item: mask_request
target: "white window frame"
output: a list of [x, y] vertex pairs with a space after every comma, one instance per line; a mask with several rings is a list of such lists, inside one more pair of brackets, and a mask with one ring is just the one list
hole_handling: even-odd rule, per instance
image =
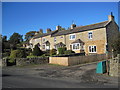
[[[76, 35], [74, 34], [70, 34], [69, 37], [70, 40], [75, 40], [76, 39]], [[71, 38], [71, 36], [72, 36], [75, 35], [75, 38]]]
[[[93, 53], [97, 53], [97, 46], [95, 45], [89, 45], [88, 48], [89, 53]], [[92, 52], [92, 48], [93, 48], [96, 47], [96, 52], [95, 50]], [[91, 47], [91, 52], [89, 48], [89, 47]]]
[[[50, 46], [47, 46], [46, 44], [46, 50], [50, 50]], [[48, 47], [49, 47], [49, 48], [48, 49]]]
[[[88, 37], [89, 39], [93, 39], [93, 35], [93, 31], [89, 31], [88, 33]], [[91, 32], [92, 34], [90, 34]]]
[[[75, 43], [73, 44], [72, 45], [72, 50], [80, 50], [80, 43]], [[79, 44], [79, 48], [78, 49], [74, 49], [73, 46], [74, 45], [76, 45]]]

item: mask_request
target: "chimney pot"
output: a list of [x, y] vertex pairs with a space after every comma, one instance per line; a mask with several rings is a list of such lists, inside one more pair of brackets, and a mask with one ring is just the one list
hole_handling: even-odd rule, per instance
[[39, 33], [43, 34], [43, 29], [41, 29], [40, 28]]
[[58, 25], [57, 27], [56, 25], [56, 30], [61, 30], [62, 27]]
[[114, 17], [111, 11], [111, 15], [108, 15], [108, 21], [114, 21]]
[[49, 29], [48, 27], [46, 31], [48, 32], [46, 33], [48, 33], [52, 32], [51, 31], [50, 27]]
[[77, 26], [74, 24], [73, 24], [71, 25], [71, 29], [73, 29]]

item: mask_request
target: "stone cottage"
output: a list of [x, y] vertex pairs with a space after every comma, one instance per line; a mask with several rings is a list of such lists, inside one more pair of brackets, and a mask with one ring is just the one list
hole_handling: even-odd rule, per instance
[[87, 54], [85, 55], [92, 54], [103, 54], [107, 52], [111, 52], [112, 50], [111, 43], [117, 38], [119, 30], [119, 28], [114, 19], [114, 17], [111, 12], [111, 15], [108, 15], [108, 19], [109, 20], [98, 23], [88, 25], [84, 26], [80, 26], [78, 27], [74, 24], [72, 24], [70, 28], [67, 30], [62, 29], [62, 27], [58, 25], [57, 27], [56, 25], [56, 30], [52, 31], [52, 30], [48, 28], [46, 31], [47, 31], [47, 33], [43, 33], [43, 30], [40, 29], [40, 30], [34, 37], [30, 39], [29, 44], [32, 49], [33, 49], [36, 44], [40, 47], [40, 49], [44, 51], [46, 50], [50, 50], [54, 48], [57, 49], [64, 46], [67, 47], [67, 50], [72, 50], [77, 53], [85, 52]]

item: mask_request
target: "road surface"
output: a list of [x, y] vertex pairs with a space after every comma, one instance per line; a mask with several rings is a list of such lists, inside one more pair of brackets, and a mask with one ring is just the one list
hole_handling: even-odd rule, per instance
[[91, 63], [93, 64], [82, 65], [78, 65], [66, 67], [62, 66], [46, 65], [40, 65], [33, 67], [35, 66], [29, 67], [7, 67], [3, 68], [2, 79], [2, 88], [118, 88], [118, 83], [117, 78], [111, 77], [104, 75], [99, 75], [95, 73], [96, 65], [96, 63]]

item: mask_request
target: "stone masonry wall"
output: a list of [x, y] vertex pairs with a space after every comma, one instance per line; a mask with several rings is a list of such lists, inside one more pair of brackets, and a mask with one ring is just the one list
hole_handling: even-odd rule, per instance
[[120, 64], [120, 54], [118, 54], [116, 58], [110, 59], [110, 61], [109, 68], [110, 66], [109, 75], [112, 76], [116, 76], [116, 77], [120, 76], [119, 70], [120, 66], [119, 68]]
[[[47, 57], [37, 57], [35, 58], [17, 58], [15, 59], [16, 63], [16, 66], [21, 66], [33, 64], [44, 64], [49, 62], [49, 58]], [[8, 62], [6, 61], [11, 60], [7, 58], [3, 58], [2, 61], [2, 66], [5, 67], [3, 66], [8, 66]]]
[[34, 64], [44, 64], [49, 62], [49, 58], [47, 57], [38, 57], [40, 58], [36, 57], [38, 58], [20, 58], [16, 59], [16, 65], [19, 66], [27, 65]]

